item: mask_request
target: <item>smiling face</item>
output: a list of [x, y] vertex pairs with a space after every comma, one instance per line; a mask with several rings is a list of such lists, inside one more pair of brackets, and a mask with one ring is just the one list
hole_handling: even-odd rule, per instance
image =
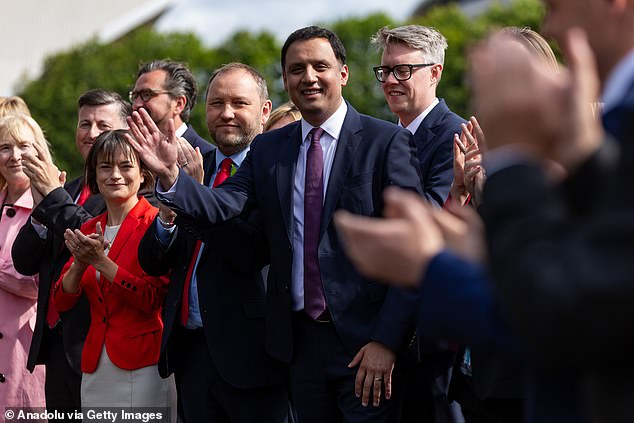
[[92, 146], [98, 135], [105, 131], [119, 129], [127, 128], [127, 122], [121, 117], [119, 107], [116, 103], [111, 104], [91, 106], [87, 105], [80, 107], [78, 114], [78, 123], [76, 131], [76, 145], [82, 157], [85, 161]]
[[[398, 81], [391, 72], [384, 83], [380, 83], [387, 102], [392, 112], [398, 116], [404, 126], [408, 125], [430, 105], [436, 97], [436, 88], [442, 72], [442, 64], [435, 64], [431, 66], [412, 69], [411, 79], [403, 81]], [[391, 43], [386, 46], [382, 56], [381, 65], [391, 67], [403, 64], [417, 64], [428, 63], [421, 50], [414, 49], [402, 43]]]
[[106, 154], [100, 154], [97, 156], [96, 171], [96, 181], [99, 191], [108, 205], [113, 202], [120, 203], [124, 203], [130, 201], [136, 201], [136, 197], [140, 187], [144, 180], [137, 157], [131, 152], [124, 152], [122, 148], [117, 148], [109, 158]]
[[295, 41], [288, 47], [283, 75], [284, 84], [290, 98], [300, 111], [304, 119], [313, 126], [319, 126], [331, 116], [340, 106], [342, 99], [342, 87], [346, 85], [348, 80], [348, 67], [338, 61], [328, 40], [324, 38], [315, 38], [307, 40]]
[[206, 118], [209, 131], [221, 152], [226, 156], [230, 156], [244, 150], [251, 142], [255, 136], [261, 133], [264, 124], [268, 118], [271, 110], [271, 102], [262, 98], [257, 84], [254, 78], [245, 69], [231, 69], [218, 74], [208, 87], [206, 110]]
[[26, 154], [35, 154], [35, 150], [33, 146], [35, 136], [29, 129], [24, 128], [19, 131], [18, 137], [11, 136], [5, 131], [0, 131], [0, 176], [9, 186], [23, 188], [30, 186], [29, 178], [24, 174], [22, 166], [22, 156]]

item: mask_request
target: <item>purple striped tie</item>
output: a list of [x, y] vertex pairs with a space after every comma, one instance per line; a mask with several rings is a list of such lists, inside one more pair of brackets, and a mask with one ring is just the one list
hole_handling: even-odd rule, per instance
[[324, 131], [322, 128], [314, 128], [310, 131], [311, 141], [307, 154], [305, 180], [304, 203], [304, 310], [311, 318], [316, 319], [326, 310], [326, 304], [321, 279], [318, 257], [319, 236], [323, 205], [323, 153], [320, 143], [320, 138]]

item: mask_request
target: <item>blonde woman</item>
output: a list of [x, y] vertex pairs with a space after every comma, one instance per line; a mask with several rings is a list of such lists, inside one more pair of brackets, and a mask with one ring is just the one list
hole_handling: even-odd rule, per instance
[[41, 128], [32, 118], [24, 114], [14, 114], [0, 118], [0, 199], [1, 203], [0, 224], [0, 334], [0, 409], [4, 407], [43, 407], [45, 403], [44, 394], [44, 386], [45, 372], [43, 367], [38, 366], [31, 375], [26, 368], [26, 362], [34, 328], [38, 285], [38, 276], [23, 276], [15, 270], [11, 256], [11, 248], [19, 230], [29, 218], [33, 203], [30, 187], [30, 180], [22, 170], [22, 156], [31, 154], [43, 156], [47, 161], [51, 161], [50, 153]]

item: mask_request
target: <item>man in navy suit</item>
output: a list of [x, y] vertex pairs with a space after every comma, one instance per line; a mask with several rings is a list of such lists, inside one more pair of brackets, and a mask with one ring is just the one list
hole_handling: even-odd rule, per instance
[[[264, 346], [264, 283], [260, 270], [268, 258], [266, 239], [260, 227], [257, 210], [200, 235], [204, 243], [197, 249], [197, 239], [182, 228], [178, 218], [174, 221], [169, 209], [162, 209], [139, 245], [139, 260], [144, 270], [152, 275], [166, 274], [171, 270], [169, 287], [163, 310], [164, 328], [159, 367], [162, 377], [176, 374], [177, 390], [185, 422], [286, 422], [288, 414], [288, 396], [285, 365], [266, 354]], [[234, 63], [222, 66], [212, 74], [208, 87], [206, 111], [208, 128], [218, 148], [203, 156], [204, 186], [215, 186], [231, 172], [240, 167], [255, 136], [261, 132], [271, 110], [266, 84], [261, 74], [248, 65]], [[199, 164], [191, 161], [183, 168], [188, 171]]]
[[381, 65], [374, 68], [375, 76], [380, 83], [386, 100], [390, 109], [399, 119], [398, 124], [414, 134], [422, 177], [424, 184], [424, 196], [442, 207], [447, 198], [453, 177], [453, 136], [461, 131], [460, 125], [466, 121], [451, 111], [443, 99], [438, 99], [435, 94], [443, 72], [445, 51], [448, 45], [444, 36], [434, 29], [418, 25], [409, 25], [391, 29], [383, 26], [371, 40], [382, 50]]
[[166, 137], [153, 132], [145, 134], [138, 129], [149, 117], [143, 112], [133, 114], [132, 129], [138, 139], [137, 150], [159, 178], [157, 187], [161, 200], [198, 231], [256, 208], [260, 212], [269, 245], [270, 263], [267, 288], [266, 313], [266, 349], [274, 358], [289, 363], [292, 397], [301, 422], [395, 422], [398, 418], [399, 379], [397, 355], [406, 348], [413, 332], [412, 293], [386, 287], [357, 273], [345, 255], [332, 220], [334, 210], [345, 209], [364, 215], [379, 216], [382, 212], [382, 190], [389, 185], [396, 185], [422, 193], [414, 142], [411, 134], [395, 125], [357, 113], [342, 97], [342, 87], [347, 84], [349, 72], [345, 62], [345, 49], [336, 35], [325, 28], [309, 27], [295, 31], [286, 41], [281, 54], [284, 83], [291, 99], [302, 113], [303, 120], [257, 137], [240, 169], [220, 187], [211, 190], [199, 184], [177, 167], [176, 141], [171, 133]]
[[[460, 125], [465, 121], [448, 108], [444, 100], [437, 98], [436, 91], [442, 75], [447, 42], [444, 36], [434, 29], [418, 25], [408, 25], [391, 29], [383, 26], [372, 38], [372, 42], [382, 50], [381, 65], [374, 68], [375, 76], [380, 83], [386, 100], [392, 112], [396, 114], [399, 120], [398, 124], [414, 134], [424, 188], [424, 197], [442, 207], [447, 198], [453, 178], [453, 136], [461, 131]], [[448, 401], [448, 395], [456, 354], [455, 350], [436, 343], [423, 343], [417, 336], [408, 356], [408, 387], [404, 409], [405, 417], [410, 420], [429, 420], [437, 423], [462, 421], [462, 414], [457, 403]]]
[[200, 148], [201, 155], [210, 152], [213, 148], [206, 140], [199, 136], [193, 128], [187, 124], [191, 112], [195, 106], [197, 95], [197, 87], [195, 79], [188, 67], [183, 63], [167, 60], [157, 60], [144, 64], [139, 68], [136, 81], [133, 89], [129, 94], [133, 110], [137, 110], [142, 107], [147, 110], [158, 127], [163, 133], [167, 133], [168, 120], [173, 119], [177, 136], [185, 138], [194, 148]]

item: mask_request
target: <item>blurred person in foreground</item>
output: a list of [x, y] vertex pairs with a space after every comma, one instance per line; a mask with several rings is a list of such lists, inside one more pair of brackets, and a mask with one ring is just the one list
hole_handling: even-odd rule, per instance
[[[631, 405], [634, 395], [631, 358], [633, 319], [634, 233], [631, 229], [634, 206], [629, 196], [622, 195], [631, 188], [634, 150], [631, 140], [634, 128], [634, 5], [631, 1], [573, 0], [547, 0], [543, 30], [563, 44], [570, 70], [554, 75], [527, 53], [518, 53], [515, 41], [506, 36], [494, 37], [475, 51], [473, 58], [473, 78], [476, 109], [489, 144], [488, 175], [481, 212], [486, 224], [492, 279], [502, 315], [521, 349], [544, 367], [558, 373], [560, 382], [565, 376], [571, 385], [569, 407], [576, 409], [580, 421], [630, 422], [634, 417]], [[420, 264], [405, 278], [414, 283], [426, 272], [421, 295], [438, 299], [444, 289], [435, 290], [432, 274], [442, 266], [470, 276], [455, 279], [448, 284], [469, 284], [473, 295], [480, 293], [485, 302], [492, 298], [482, 277], [466, 262], [461, 265], [442, 251], [442, 244], [411, 246], [406, 262]], [[540, 161], [544, 158], [555, 160], [568, 171], [562, 184], [556, 185], [546, 177]], [[589, 104], [594, 102], [601, 86], [605, 135]], [[533, 393], [552, 394], [548, 383], [537, 384], [533, 377]], [[415, 258], [423, 248], [426, 259]], [[372, 259], [363, 253], [366, 264]], [[442, 333], [456, 328], [446, 326]]]

